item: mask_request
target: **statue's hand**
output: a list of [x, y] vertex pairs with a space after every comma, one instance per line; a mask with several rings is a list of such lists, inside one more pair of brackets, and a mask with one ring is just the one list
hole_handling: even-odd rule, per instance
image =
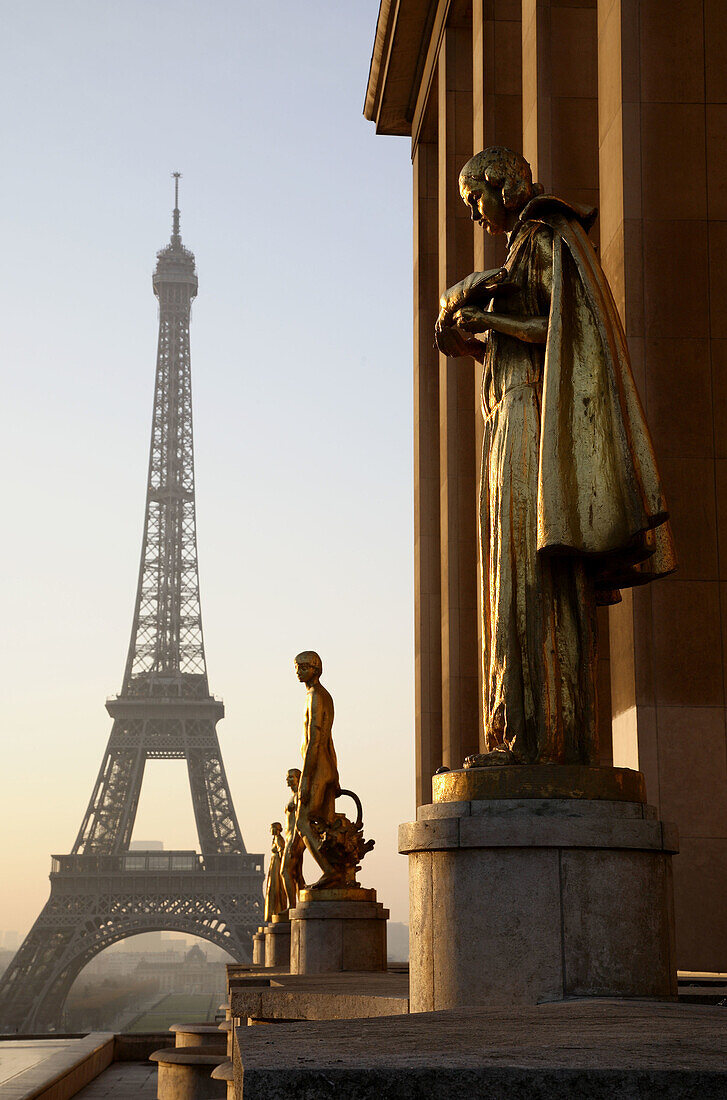
[[469, 336], [466, 332], [453, 326], [448, 326], [435, 333], [436, 346], [441, 353], [449, 357], [473, 357], [481, 361], [484, 353], [484, 345], [473, 336]]
[[458, 307], [462, 305], [466, 296], [466, 290], [468, 286], [468, 280], [464, 279], [446, 290], [441, 294], [439, 302], [441, 311], [440, 318], [444, 313], [450, 321], [452, 315]]
[[435, 326], [435, 336], [438, 337], [440, 333], [451, 327], [452, 323], [452, 313], [444, 305], [440, 310]]
[[468, 332], [475, 333], [488, 331], [492, 326], [492, 315], [487, 311], [481, 309], [475, 306], [464, 306], [455, 313], [452, 319], [453, 324]]
[[480, 304], [489, 301], [496, 289], [508, 283], [509, 272], [504, 268], [500, 268], [482, 272], [473, 272], [465, 278], [444, 291], [440, 297], [440, 318], [444, 315], [446, 319], [445, 323], [451, 323], [452, 317], [456, 311], [474, 299]]

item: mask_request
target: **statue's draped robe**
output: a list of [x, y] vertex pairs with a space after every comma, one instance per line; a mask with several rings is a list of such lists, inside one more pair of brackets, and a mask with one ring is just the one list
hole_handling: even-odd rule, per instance
[[597, 763], [596, 706], [596, 604], [617, 601], [619, 588], [640, 584], [672, 571], [675, 564], [667, 511], [648, 432], [631, 373], [625, 339], [612, 296], [584, 228], [590, 215], [549, 196], [529, 203], [512, 233], [505, 268], [516, 289], [496, 294], [491, 307], [498, 313], [548, 318], [547, 344], [531, 344], [490, 330], [486, 338], [482, 396], [484, 431], [480, 503], [480, 536], [483, 590], [483, 673], [485, 732], [488, 750], [506, 743], [520, 761]]
[[287, 898], [282, 877], [282, 859], [284, 847], [284, 842], [281, 836], [274, 836], [266, 880], [265, 893], [264, 920], [270, 922], [273, 916], [284, 911], [287, 907]]

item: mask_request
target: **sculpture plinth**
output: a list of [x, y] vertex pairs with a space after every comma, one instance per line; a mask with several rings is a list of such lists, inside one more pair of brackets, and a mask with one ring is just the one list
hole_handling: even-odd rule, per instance
[[288, 910], [272, 916], [272, 922], [265, 927], [264, 950], [264, 966], [269, 967], [288, 967], [290, 962], [291, 927]]
[[625, 768], [604, 768], [580, 765], [522, 764], [521, 765], [466, 768], [441, 772], [432, 777], [432, 795], [434, 803], [488, 799], [559, 798], [646, 802], [644, 777], [640, 772]]
[[386, 971], [386, 922], [390, 913], [376, 898], [376, 890], [353, 886], [336, 888], [303, 889], [295, 909], [290, 911], [291, 940], [290, 945], [290, 966], [292, 974], [310, 974], [347, 971]]
[[253, 956], [252, 960], [254, 965], [265, 965], [265, 925], [260, 925], [253, 937]]
[[[678, 849], [675, 829], [660, 822], [642, 797], [626, 798], [628, 792], [643, 791], [643, 777], [626, 769], [580, 769], [603, 773], [588, 780], [595, 790], [617, 792], [607, 796], [536, 797], [529, 772], [546, 771], [543, 792], [567, 790], [574, 767], [551, 766], [471, 769], [434, 776], [435, 802], [419, 808], [417, 822], [400, 826], [399, 851], [409, 856], [411, 1011], [427, 1011], [490, 1003], [530, 1003], [566, 997], [639, 997], [667, 999], [676, 998], [671, 857]], [[489, 784], [499, 793], [489, 798], [480, 797]], [[445, 793], [473, 796], [446, 801]], [[517, 776], [522, 776], [522, 788], [518, 795]]]

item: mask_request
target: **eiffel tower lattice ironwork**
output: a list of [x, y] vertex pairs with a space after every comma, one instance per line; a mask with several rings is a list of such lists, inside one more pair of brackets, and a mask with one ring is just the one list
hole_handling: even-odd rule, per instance
[[[182, 243], [179, 229], [178, 178], [175, 172], [175, 203], [171, 241], [159, 254], [152, 285], [159, 302], [159, 338], [143, 546], [130, 646], [121, 693], [106, 704], [114, 723], [96, 783], [71, 854], [52, 857], [49, 900], [0, 981], [0, 1028], [7, 1031], [39, 1031], [59, 1024], [66, 995], [81, 969], [106, 946], [138, 932], [165, 930], [190, 932], [223, 947], [240, 962], [251, 959], [251, 938], [262, 918], [263, 856], [246, 853], [225, 774], [216, 729], [225, 707], [209, 693], [202, 631], [197, 563], [189, 332], [190, 308], [198, 286], [194, 256]], [[201, 851], [129, 851], [146, 759], [186, 759]]]

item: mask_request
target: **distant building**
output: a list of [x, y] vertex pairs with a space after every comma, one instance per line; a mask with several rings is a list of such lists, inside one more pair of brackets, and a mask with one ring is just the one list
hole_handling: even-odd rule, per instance
[[207, 954], [196, 944], [187, 951], [182, 961], [178, 956], [174, 959], [144, 958], [139, 961], [134, 971], [135, 978], [154, 980], [160, 992], [189, 993], [212, 993], [225, 988], [225, 962], [208, 960]]

